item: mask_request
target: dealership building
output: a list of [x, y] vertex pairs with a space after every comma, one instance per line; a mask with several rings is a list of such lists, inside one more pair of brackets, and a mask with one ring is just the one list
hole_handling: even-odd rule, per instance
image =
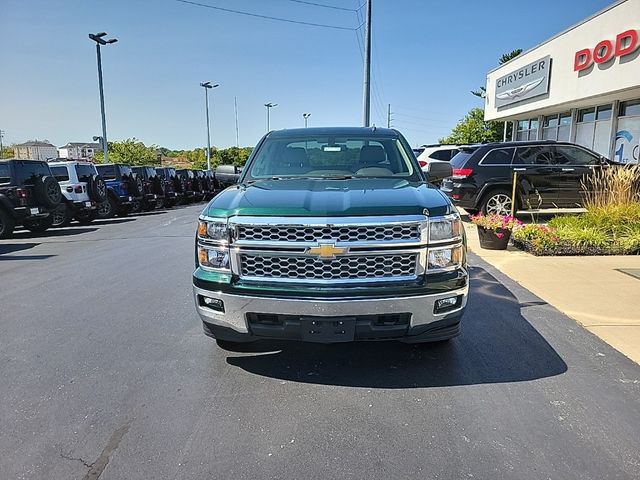
[[487, 78], [485, 104], [485, 120], [512, 121], [512, 140], [549, 139], [575, 142], [592, 149], [607, 157], [623, 163], [639, 163], [640, 117], [640, 0], [621, 0], [527, 51], [488, 73]]

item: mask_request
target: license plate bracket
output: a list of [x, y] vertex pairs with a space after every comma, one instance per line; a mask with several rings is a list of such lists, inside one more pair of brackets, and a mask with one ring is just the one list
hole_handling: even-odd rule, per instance
[[355, 336], [356, 321], [355, 317], [301, 317], [300, 321], [301, 333], [301, 338], [303, 341], [324, 343], [350, 342], [354, 340]]

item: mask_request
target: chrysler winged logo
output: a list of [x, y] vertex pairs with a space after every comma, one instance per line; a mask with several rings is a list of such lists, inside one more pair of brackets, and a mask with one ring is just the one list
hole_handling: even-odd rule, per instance
[[545, 77], [541, 77], [528, 83], [504, 92], [496, 94], [496, 98], [502, 100], [524, 97], [528, 93], [542, 83]]
[[311, 247], [307, 249], [305, 253], [308, 255], [316, 256], [322, 259], [334, 259], [337, 255], [346, 253], [349, 249], [345, 247], [336, 247], [334, 243], [321, 243], [316, 247]]

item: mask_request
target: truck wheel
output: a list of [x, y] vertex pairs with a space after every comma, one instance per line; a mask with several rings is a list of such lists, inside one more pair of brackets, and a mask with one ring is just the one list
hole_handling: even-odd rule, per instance
[[67, 227], [70, 223], [72, 219], [71, 210], [64, 201], [49, 215], [52, 219], [52, 226], [60, 228]]
[[101, 219], [105, 219], [112, 218], [116, 213], [117, 205], [115, 201], [110, 196], [105, 202], [99, 203], [96, 213], [97, 218]]
[[50, 214], [48, 217], [36, 220], [26, 221], [24, 223], [24, 227], [28, 230], [35, 233], [41, 233], [45, 231], [51, 227], [53, 222], [53, 214]]
[[15, 225], [13, 218], [7, 213], [4, 210], [0, 209], [0, 239], [8, 238], [12, 235]]
[[485, 215], [489, 214], [510, 215], [512, 206], [511, 192], [505, 189], [495, 189], [497, 190], [492, 190], [486, 194], [483, 198], [480, 209]]

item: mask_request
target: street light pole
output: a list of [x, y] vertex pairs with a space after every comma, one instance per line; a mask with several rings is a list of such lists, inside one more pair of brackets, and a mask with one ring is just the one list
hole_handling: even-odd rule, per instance
[[96, 49], [98, 73], [101, 113], [102, 127], [102, 146], [104, 154], [104, 163], [108, 163], [108, 148], [106, 126], [106, 119], [104, 101], [103, 80], [101, 60], [101, 46], [116, 43], [118, 40], [114, 38], [105, 41], [104, 37], [108, 34], [105, 32], [94, 34], [89, 34], [89, 38], [95, 42], [96, 42]]
[[264, 104], [267, 110], [267, 132], [271, 131], [270, 130], [270, 109], [279, 105], [271, 102], [269, 102]]
[[363, 93], [363, 126], [368, 127], [370, 124], [370, 84], [371, 62], [371, 0], [366, 0], [365, 34], [364, 57], [364, 70]]
[[3, 159], [3, 141], [4, 131], [2, 130], [0, 130], [0, 159]]
[[206, 119], [207, 133], [207, 150], [206, 154], [207, 160], [207, 169], [211, 171], [210, 151], [211, 147], [210, 142], [210, 130], [209, 111], [208, 90], [219, 86], [219, 84], [212, 85], [210, 81], [199, 83], [204, 88], [205, 92]]
[[311, 115], [311, 113], [303, 113], [304, 125], [306, 129], [308, 125], [308, 119]]

